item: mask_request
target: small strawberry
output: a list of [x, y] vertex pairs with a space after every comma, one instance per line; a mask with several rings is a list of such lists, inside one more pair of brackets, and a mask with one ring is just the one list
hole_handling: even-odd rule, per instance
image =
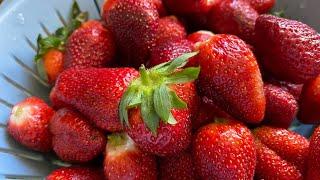
[[199, 31], [198, 31], [188, 35], [187, 38], [187, 39], [195, 44], [198, 43], [204, 42], [208, 40], [215, 35], [210, 31], [202, 30], [201, 30]]
[[[306, 165], [306, 161], [308, 156], [308, 152], [309, 142], [306, 138], [294, 132], [287, 130], [288, 129], [270, 127], [266, 126], [261, 127], [257, 128], [253, 131], [255, 138], [261, 142], [265, 147], [258, 145], [260, 147], [257, 147], [259, 153], [257, 155], [262, 158], [260, 160], [258, 157], [258, 161], [256, 173], [260, 178], [268, 179], [272, 177], [279, 179], [284, 176], [283, 171], [286, 171], [287, 166], [292, 168], [292, 172], [288, 171], [287, 174], [290, 177], [288, 173], [291, 173], [296, 175], [300, 174], [304, 174]], [[267, 169], [275, 164], [272, 162], [279, 163], [279, 167], [276, 166], [275, 169]], [[266, 169], [262, 167], [269, 167]], [[271, 171], [276, 170], [275, 173]], [[258, 166], [261, 165], [261, 167]]]
[[137, 180], [141, 179], [150, 180], [157, 180], [157, 166], [155, 157], [144, 152], [139, 149], [128, 135], [123, 133], [124, 134], [112, 134], [108, 136], [108, 142], [106, 148], [105, 156], [104, 161], [104, 172], [106, 179], [110, 179], [125, 180], [130, 179]]
[[132, 68], [96, 68], [76, 69], [72, 68], [66, 70], [60, 75], [50, 96], [55, 107], [61, 105], [74, 108], [80, 112], [90, 120], [94, 122], [96, 126], [102, 129], [113, 132], [122, 130], [118, 114], [118, 108], [120, 100], [126, 88], [132, 80], [138, 76], [138, 72]]
[[270, 72], [277, 78], [295, 83], [304, 83], [309, 80], [315, 78], [320, 72], [320, 43], [319, 45], [320, 35], [315, 30], [303, 23], [270, 15], [260, 15], [256, 22], [255, 30], [256, 36], [256, 46], [258, 51], [264, 58], [262, 63], [265, 69]]
[[263, 88], [263, 83], [256, 59], [246, 43], [237, 37], [232, 35], [214, 35], [211, 39], [200, 45], [199, 50], [199, 54], [195, 57], [198, 59], [201, 69], [198, 81], [198, 85], [197, 87], [201, 96], [205, 96], [211, 100], [229, 114], [241, 120], [251, 123], [258, 123], [263, 120], [265, 109], [265, 102], [266, 104]]
[[298, 110], [298, 104], [294, 97], [291, 94], [284, 90], [279, 87], [275, 86], [271, 84], [267, 84], [265, 85], [264, 86], [264, 90], [266, 98], [266, 102], [265, 121], [266, 124], [278, 127], [287, 128], [290, 126], [295, 117]]
[[64, 168], [60, 168], [53, 171], [46, 177], [46, 180], [104, 180], [103, 173], [96, 169], [84, 167], [62, 167]]
[[109, 30], [104, 27], [101, 22], [95, 20], [91, 20], [82, 24], [79, 28], [74, 31], [68, 39], [66, 46], [65, 60], [65, 68], [76, 67], [102, 67], [111, 64], [114, 59], [115, 53], [115, 43], [113, 39], [113, 36]]
[[281, 81], [271, 78], [270, 77], [267, 81], [272, 84], [279, 87], [284, 90], [286, 91], [295, 97], [296, 100], [298, 101], [302, 91], [303, 84], [296, 84], [289, 82], [285, 81]]
[[254, 174], [256, 158], [254, 143], [254, 139], [249, 129], [241, 123], [228, 119], [221, 119], [220, 122], [213, 123], [200, 128], [196, 134], [193, 144], [193, 152], [196, 167], [200, 176], [205, 179], [209, 177], [213, 179], [252, 179]]
[[313, 133], [313, 134], [310, 139], [309, 154], [308, 158], [308, 162], [307, 171], [305, 179], [308, 180], [320, 179], [320, 170], [319, 172], [320, 166], [320, 126], [318, 126]]
[[55, 49], [49, 49], [43, 56], [42, 61], [44, 62], [38, 63], [38, 71], [41, 75], [39, 76], [43, 77], [47, 77], [44, 79], [46, 79], [48, 83], [53, 85], [55, 82], [59, 74], [63, 71], [64, 67], [64, 55], [62, 51]]
[[231, 34], [236, 35], [243, 39], [247, 42], [252, 44], [254, 40], [254, 32], [255, 22], [258, 17], [258, 14], [251, 6], [246, 0], [225, 0], [212, 8], [208, 16], [208, 23], [209, 29], [215, 32], [227, 34]]
[[106, 141], [104, 134], [94, 127], [83, 117], [78, 113], [72, 111], [68, 109], [60, 109], [55, 113], [50, 122], [50, 131], [53, 135], [52, 140], [53, 149], [55, 152], [62, 160], [70, 162], [86, 162], [91, 160], [101, 153], [105, 147]]
[[200, 13], [204, 13], [208, 12], [211, 8], [213, 6], [219, 3], [222, 0], [163, 0], [164, 4], [166, 5], [170, 12], [171, 12], [174, 14], [181, 14]]
[[9, 117], [7, 129], [9, 134], [17, 141], [23, 145], [33, 150], [44, 152], [49, 152], [52, 148], [51, 139], [52, 137], [49, 131], [48, 125], [55, 111], [50, 107], [42, 100], [36, 97], [29, 97], [19, 103], [13, 107], [10, 117]]
[[249, 2], [252, 7], [260, 14], [268, 13], [273, 7], [275, 4], [276, 0], [247, 0], [245, 1]]
[[320, 75], [316, 78], [306, 83], [303, 87], [301, 95], [299, 100], [299, 104], [300, 106], [298, 114], [298, 118], [301, 122], [309, 124], [319, 124], [320, 122], [320, 113], [319, 109], [320, 105]]

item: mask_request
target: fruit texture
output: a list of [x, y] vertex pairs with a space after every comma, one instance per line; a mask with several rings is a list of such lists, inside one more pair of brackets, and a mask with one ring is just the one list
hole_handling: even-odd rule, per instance
[[64, 167], [55, 170], [49, 174], [46, 178], [46, 180], [103, 180], [103, 174], [98, 170], [93, 168], [81, 167]]
[[277, 0], [245, 0], [248, 1], [253, 8], [260, 14], [268, 13], [273, 7], [275, 5], [276, 1]]
[[310, 139], [309, 153], [308, 162], [308, 167], [305, 180], [306, 179], [307, 180], [319, 179], [320, 177], [320, 171], [319, 173], [320, 165], [320, 148], [319, 150], [320, 142], [320, 127], [317, 127], [313, 133], [313, 134]]

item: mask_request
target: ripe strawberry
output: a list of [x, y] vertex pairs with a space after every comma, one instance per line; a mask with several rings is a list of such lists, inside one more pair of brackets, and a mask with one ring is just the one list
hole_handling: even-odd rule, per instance
[[43, 64], [38, 64], [37, 69], [38, 67], [38, 72], [40, 73], [42, 77], [47, 77], [44, 79], [47, 79], [48, 83], [53, 85], [55, 82], [59, 74], [63, 71], [64, 67], [64, 55], [62, 51], [55, 49], [50, 49], [44, 54], [43, 59]]
[[313, 134], [310, 139], [309, 154], [308, 159], [308, 163], [306, 175], [306, 180], [320, 179], [320, 170], [319, 172], [320, 166], [320, 126], [318, 127], [317, 127], [313, 133]]
[[[256, 173], [260, 178], [269, 179], [269, 177], [273, 177], [277, 179], [281, 179], [282, 174], [286, 169], [286, 165], [291, 167], [294, 166], [294, 171], [296, 175], [300, 174], [304, 174], [306, 165], [306, 161], [308, 156], [308, 152], [309, 142], [306, 138], [294, 132], [281, 128], [270, 127], [266, 126], [261, 127], [257, 128], [253, 131], [254, 136], [266, 147], [257, 147], [258, 151], [258, 156], [261, 156], [261, 159], [258, 159], [257, 169]], [[273, 162], [278, 163], [282, 166], [276, 168], [274, 173], [269, 169], [261, 168], [266, 166], [269, 167], [274, 165]], [[273, 151], [275, 153], [269, 153]], [[261, 151], [258, 149], [261, 148]], [[286, 173], [290, 173], [289, 171]], [[261, 167], [258, 166], [261, 165]]]
[[94, 127], [83, 117], [78, 113], [77, 113], [65, 108], [57, 111], [52, 118], [50, 122], [50, 131], [53, 135], [52, 140], [53, 149], [55, 152], [62, 160], [70, 162], [86, 162], [91, 160], [101, 153], [105, 147], [106, 141], [104, 134]]
[[306, 83], [303, 87], [301, 95], [299, 101], [300, 108], [298, 114], [298, 118], [301, 122], [311, 124], [318, 124], [320, 121], [320, 113], [319, 109], [320, 105], [320, 75], [316, 78]]
[[155, 6], [157, 10], [157, 13], [158, 11], [160, 17], [166, 16], [167, 14], [167, 12], [162, 1], [163, 0], [151, 0]]
[[246, 0], [225, 0], [212, 8], [208, 16], [208, 23], [209, 29], [215, 32], [227, 34], [231, 34], [236, 35], [243, 39], [249, 43], [253, 43], [254, 39], [254, 32], [255, 22], [258, 17], [258, 14], [251, 6]]
[[268, 13], [273, 7], [274, 6], [276, 1], [274, 0], [245, 0], [248, 1], [253, 8], [260, 14]]
[[214, 35], [211, 31], [201, 30], [199, 31], [198, 31], [188, 35], [187, 38], [187, 39], [195, 44], [197, 43], [201, 43], [206, 41], [210, 39], [210, 38], [214, 36]]
[[153, 180], [157, 180], [157, 166], [155, 157], [144, 152], [139, 149], [132, 140], [127, 134], [113, 134], [108, 136], [108, 142], [106, 148], [105, 156], [104, 161], [104, 174], [107, 179], [116, 179], [120, 180], [133, 179], [139, 180], [140, 179]]
[[298, 101], [301, 94], [303, 84], [296, 84], [289, 82], [285, 81], [281, 81], [271, 78], [270, 77], [267, 81], [272, 84], [279, 87], [285, 91], [286, 91], [295, 97], [296, 100]]
[[84, 167], [64, 167], [57, 169], [50, 173], [46, 178], [46, 180], [104, 180], [103, 174], [100, 171], [96, 169]]
[[118, 114], [118, 108], [120, 100], [126, 88], [133, 79], [138, 76], [138, 72], [132, 68], [97, 68], [75, 69], [71, 68], [64, 71], [59, 77], [56, 83], [56, 85], [50, 96], [52, 102], [67, 105], [73, 107], [87, 117], [89, 120], [94, 122], [96, 126], [102, 129], [113, 132], [122, 130]]
[[308, 80], [315, 78], [320, 72], [320, 61], [318, 61], [320, 57], [320, 36], [315, 30], [305, 24], [297, 21], [285, 19], [270, 15], [260, 15], [256, 22], [255, 30], [257, 43], [256, 45], [258, 52], [266, 58], [262, 63], [265, 69], [281, 80], [286, 80], [295, 83], [304, 83]]
[[103, 26], [101, 22], [94, 20], [90, 20], [90, 21], [83, 23], [80, 28], [74, 31], [69, 38], [66, 45], [65, 62], [65, 68], [76, 67], [102, 67], [111, 64], [114, 59], [115, 53], [115, 43], [113, 39], [113, 36], [110, 31]]
[[183, 39], [185, 39], [187, 34], [183, 24], [174, 16], [167, 16], [162, 18], [157, 21], [158, 25], [158, 28], [156, 34], [156, 44], [158, 45], [167, 41], [173, 41]]
[[258, 123], [263, 119], [265, 110], [265, 98], [263, 90], [263, 84], [260, 72], [255, 57], [244, 41], [232, 35], [214, 35], [211, 39], [200, 45], [199, 49], [199, 53], [196, 57], [198, 60], [201, 67], [201, 70], [198, 81], [198, 88], [200, 95], [205, 96], [212, 100], [216, 104], [232, 116], [250, 123]]
[[198, 175], [197, 174], [192, 155], [190, 152], [186, 151], [169, 157], [165, 157], [160, 159], [160, 165], [159, 169], [160, 173], [160, 178], [158, 179], [165, 180], [178, 180], [176, 179], [190, 180], [199, 179]]
[[42, 100], [36, 97], [29, 97], [19, 103], [13, 107], [10, 117], [9, 117], [7, 129], [9, 134], [17, 141], [23, 145], [33, 150], [44, 152], [49, 152], [52, 148], [52, 143], [51, 139], [52, 137], [49, 131], [48, 125], [50, 120], [54, 113], [54, 110], [50, 107]]
[[174, 14], [181, 14], [200, 13], [204, 13], [208, 12], [211, 8], [213, 6], [219, 3], [222, 0], [163, 0], [164, 3], [169, 10], [170, 11]]
[[278, 127], [287, 128], [288, 128], [294, 119], [296, 115], [298, 108], [298, 104], [294, 97], [291, 94], [284, 90], [279, 87], [275, 86], [271, 84], [268, 84], [264, 85], [264, 90], [266, 98], [266, 102], [265, 121], [266, 124]]
[[151, 57], [147, 64], [148, 67], [152, 67], [159, 64], [169, 61], [170, 61], [185, 53], [187, 53], [192, 52], [193, 46], [193, 44], [187, 40], [183, 39], [181, 40], [168, 41], [160, 44], [152, 49]]
[[193, 150], [195, 161], [195, 165], [200, 176], [205, 179], [209, 177], [213, 179], [252, 179], [254, 174], [256, 157], [254, 145], [254, 139], [249, 129], [240, 123], [229, 119], [221, 119], [220, 122], [210, 124], [199, 129], [195, 136], [193, 144]]

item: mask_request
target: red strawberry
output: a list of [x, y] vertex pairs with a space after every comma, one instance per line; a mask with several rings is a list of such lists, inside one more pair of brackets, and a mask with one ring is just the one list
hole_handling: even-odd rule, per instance
[[248, 1], [253, 8], [260, 14], [268, 13], [273, 7], [275, 4], [276, 0], [245, 0]]
[[187, 40], [183, 39], [182, 40], [178, 40], [163, 42], [165, 43], [160, 44], [152, 49], [151, 57], [147, 64], [149, 68], [150, 67], [169, 61], [170, 61], [185, 53], [187, 53], [192, 52], [193, 46], [193, 44]]
[[239, 122], [227, 119], [223, 119], [219, 122], [210, 124], [199, 129], [195, 136], [193, 144], [193, 149], [196, 167], [200, 176], [205, 179], [209, 177], [213, 179], [252, 179], [254, 174], [256, 157], [254, 145], [254, 139], [249, 129]]
[[279, 87], [275, 86], [271, 84], [268, 84], [264, 85], [264, 90], [266, 98], [266, 102], [265, 121], [266, 124], [284, 128], [288, 128], [295, 117], [298, 109], [298, 104], [294, 97], [291, 94], [284, 90]]
[[23, 145], [33, 150], [44, 152], [49, 152], [52, 148], [51, 139], [52, 137], [49, 131], [48, 125], [50, 120], [54, 113], [53, 109], [47, 105], [44, 101], [36, 97], [29, 97], [19, 103], [13, 107], [11, 114], [8, 121], [8, 125], [7, 129], [9, 134], [17, 141]]
[[140, 180], [138, 179], [153, 180], [157, 180], [157, 166], [155, 157], [146, 153], [141, 151], [127, 134], [113, 134], [108, 136], [108, 142], [106, 148], [105, 156], [104, 161], [104, 174], [107, 179], [115, 179], [122, 180], [133, 179]]
[[308, 180], [320, 179], [320, 170], [319, 172], [320, 166], [320, 126], [318, 127], [317, 127], [313, 133], [313, 134], [310, 139], [309, 153], [307, 170], [306, 177], [305, 179]]
[[[256, 147], [260, 153], [256, 154], [262, 158], [260, 160], [258, 157], [258, 161], [256, 174], [261, 178], [265, 179], [269, 179], [269, 177], [273, 177], [277, 179], [281, 179], [283, 171], [285, 171], [287, 166], [294, 167], [291, 173], [297, 174], [303, 174], [305, 170], [306, 162], [308, 155], [308, 150], [309, 144], [308, 140], [304, 137], [294, 132], [287, 130], [288, 129], [270, 127], [266, 126], [261, 127], [257, 128], [253, 131], [254, 135], [265, 147]], [[279, 163], [280, 167], [275, 167], [276, 172], [271, 172], [275, 169], [262, 168], [268, 166], [269, 168], [275, 164], [272, 162]], [[285, 167], [284, 164], [288, 164]], [[286, 172], [290, 174], [290, 171]], [[261, 152], [259, 149], [261, 148]], [[258, 166], [261, 165], [261, 167]]]
[[161, 158], [160, 161], [160, 179], [163, 180], [178, 180], [176, 179], [190, 180], [199, 179], [199, 178], [197, 174], [192, 155], [191, 153], [186, 151], [179, 154], [168, 157]]
[[200, 13], [204, 13], [208, 12], [211, 8], [213, 6], [219, 3], [222, 0], [163, 0], [164, 3], [171, 12], [175, 14], [181, 14]]
[[65, 60], [64, 58], [65, 68], [76, 67], [102, 67], [112, 63], [114, 59], [115, 53], [115, 44], [113, 36], [109, 30], [104, 27], [101, 22], [95, 20], [91, 20], [81, 25], [81, 27], [73, 32], [69, 38], [66, 45]]
[[87, 68], [85, 69], [69, 69], [64, 71], [59, 77], [56, 83], [54, 90], [51, 94], [52, 102], [64, 103], [74, 108], [86, 116], [89, 120], [94, 122], [96, 126], [105, 130], [113, 132], [122, 130], [118, 114], [118, 108], [120, 100], [126, 88], [133, 79], [138, 76], [138, 72], [132, 68]]
[[52, 140], [53, 148], [55, 152], [62, 160], [70, 162], [86, 162], [91, 160], [101, 153], [105, 147], [106, 141], [104, 134], [94, 127], [83, 117], [79, 114], [68, 109], [59, 109], [54, 115], [50, 123], [50, 130], [53, 136]]
[[92, 168], [80, 167], [64, 167], [55, 170], [49, 174], [46, 178], [46, 180], [104, 180], [103, 174], [98, 170]]
[[163, 4], [162, 0], [151, 0], [156, 7], [157, 10], [161, 18], [162, 17], [167, 15], [167, 14], [166, 10]]
[[210, 31], [202, 30], [201, 30], [199, 31], [198, 31], [188, 35], [187, 38], [187, 39], [195, 44], [198, 43], [204, 42], [208, 40], [215, 35]]
[[174, 16], [167, 16], [162, 18], [157, 21], [158, 25], [158, 28], [156, 34], [156, 44], [158, 45], [167, 41], [173, 41], [182, 39], [186, 38], [186, 34], [187, 34], [183, 24]]
[[211, 39], [200, 45], [199, 50], [199, 54], [195, 57], [198, 58], [201, 69], [198, 81], [198, 88], [201, 95], [207, 97], [232, 116], [250, 123], [258, 123], [263, 119], [265, 110], [265, 98], [263, 90], [263, 84], [260, 72], [255, 57], [245, 42], [233, 35], [214, 35]]
[[260, 15], [256, 22], [255, 30], [257, 43], [257, 48], [260, 54], [262, 54], [264, 58], [263, 64], [265, 69], [272, 73], [275, 76], [280, 79], [289, 81], [295, 83], [304, 83], [308, 80], [315, 78], [320, 72], [320, 35], [313, 29], [305, 24], [297, 21], [285, 19], [270, 15]]
[[246, 0], [224, 0], [218, 5], [213, 7], [210, 12], [208, 16], [209, 29], [215, 32], [227, 34], [231, 34], [236, 35], [243, 39], [249, 43], [253, 43], [254, 39], [254, 32], [255, 22], [258, 17], [258, 14], [251, 6]]
[[301, 122], [311, 124], [316, 124], [320, 123], [320, 113], [319, 109], [320, 105], [320, 76], [317, 77], [317, 78], [311, 81], [310, 81], [304, 85], [302, 91], [299, 101], [300, 108], [298, 114], [298, 118]]
[[303, 84], [296, 84], [285, 81], [281, 81], [271, 78], [272, 79], [268, 79], [267, 81], [272, 84], [277, 86], [286, 91], [295, 97], [296, 100], [298, 101], [301, 94]]
[[109, 1], [105, 1], [103, 9], [103, 18], [106, 23], [108, 28], [114, 33], [118, 48], [122, 56], [122, 60], [126, 61], [120, 63], [127, 66], [130, 65], [137, 67], [144, 63], [148, 58], [150, 49], [154, 46], [156, 37], [156, 32], [158, 24], [157, 21], [159, 18], [159, 13], [158, 15], [156, 4], [149, 0], [113, 0]]

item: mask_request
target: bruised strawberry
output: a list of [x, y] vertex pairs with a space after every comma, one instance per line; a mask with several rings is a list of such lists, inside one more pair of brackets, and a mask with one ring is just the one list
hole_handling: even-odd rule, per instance
[[55, 111], [50, 107], [42, 100], [36, 97], [29, 97], [19, 103], [13, 107], [10, 117], [9, 117], [7, 129], [9, 134], [18, 142], [27, 147], [33, 150], [44, 152], [49, 152], [52, 148], [52, 143], [51, 141], [52, 137], [49, 131], [48, 125]]
[[298, 104], [294, 97], [289, 93], [279, 87], [275, 86], [271, 84], [267, 84], [265, 85], [264, 86], [264, 90], [266, 98], [265, 124], [266, 122], [266, 124], [278, 127], [287, 128], [290, 126], [296, 115], [298, 108]]
[[260, 15], [256, 22], [255, 30], [256, 36], [256, 46], [259, 52], [264, 58], [262, 63], [265, 69], [270, 72], [277, 78], [295, 83], [304, 83], [309, 80], [315, 78], [320, 72], [320, 43], [319, 45], [320, 35], [315, 30], [303, 23], [270, 15]]
[[173, 14], [181, 14], [200, 13], [204, 13], [208, 12], [211, 8], [213, 6], [219, 3], [222, 0], [163, 0], [164, 3], [167, 7]]
[[139, 149], [132, 140], [127, 134], [113, 134], [108, 136], [108, 142], [106, 148], [105, 156], [104, 161], [104, 172], [106, 179], [115, 179], [122, 180], [133, 179], [140, 180], [138, 179], [153, 180], [157, 180], [157, 166], [155, 157], [144, 152]]
[[320, 105], [320, 76], [317, 77], [317, 78], [305, 84], [303, 87], [299, 102], [300, 104], [300, 108], [298, 114], [298, 118], [301, 122], [311, 124], [318, 124], [320, 121], [320, 113], [319, 109]]
[[83, 23], [81, 27], [74, 31], [69, 38], [66, 45], [65, 62], [65, 68], [76, 67], [102, 67], [111, 64], [114, 59], [115, 53], [115, 43], [113, 39], [113, 36], [109, 30], [104, 27], [101, 22], [94, 20], [90, 20], [90, 21]]
[[66, 70], [60, 75], [52, 92], [50, 97], [52, 102], [67, 105], [73, 107], [84, 115], [98, 127], [105, 130], [113, 132], [122, 130], [122, 126], [119, 120], [118, 111], [119, 102], [125, 90], [131, 81], [138, 76], [138, 72], [132, 68], [97, 68], [75, 69], [71, 68]]
[[158, 45], [165, 42], [170, 41], [174, 41], [186, 38], [186, 36], [187, 34], [183, 24], [174, 16], [168, 16], [162, 18], [157, 21], [158, 25], [158, 28], [156, 34], [156, 44]]
[[204, 42], [208, 40], [215, 35], [210, 31], [202, 30], [201, 30], [199, 31], [198, 31], [188, 35], [187, 38], [187, 39], [195, 44], [198, 43]]
[[54, 115], [50, 123], [50, 130], [53, 136], [52, 140], [53, 148], [55, 152], [62, 160], [70, 162], [86, 162], [91, 160], [101, 153], [104, 149], [106, 141], [104, 134], [94, 127], [83, 117], [79, 114], [68, 109], [59, 109]]
[[320, 171], [319, 173], [320, 165], [320, 126], [316, 128], [311, 137], [310, 140], [309, 152], [308, 161], [307, 171], [305, 179], [307, 180], [320, 179]]
[[254, 139], [249, 129], [240, 123], [229, 119], [221, 119], [220, 122], [213, 123], [200, 128], [196, 134], [193, 144], [193, 149], [196, 167], [200, 176], [205, 179], [209, 177], [213, 179], [224, 179], [228, 180], [237, 179], [253, 179], [255, 167], [256, 157], [254, 145]]
[[98, 170], [97, 169], [82, 167], [64, 167], [57, 169], [50, 173], [46, 178], [46, 180], [104, 180], [103, 174]]
[[273, 7], [275, 4], [276, 0], [245, 0], [248, 1], [253, 8], [260, 14], [268, 13]]
[[258, 17], [258, 14], [251, 6], [246, 0], [223, 0], [222, 2], [212, 8], [208, 16], [208, 23], [209, 29], [215, 32], [226, 34], [231, 34], [236, 35], [243, 39], [247, 42], [252, 44], [254, 41], [254, 34], [255, 22]]
[[200, 45], [199, 49], [199, 53], [197, 56], [201, 69], [198, 81], [198, 86], [197, 86], [201, 96], [205, 96], [212, 100], [216, 104], [232, 116], [249, 123], [258, 123], [263, 120], [265, 109], [265, 102], [266, 104], [263, 88], [263, 83], [256, 59], [246, 43], [237, 37], [232, 35], [214, 35], [211, 39]]

